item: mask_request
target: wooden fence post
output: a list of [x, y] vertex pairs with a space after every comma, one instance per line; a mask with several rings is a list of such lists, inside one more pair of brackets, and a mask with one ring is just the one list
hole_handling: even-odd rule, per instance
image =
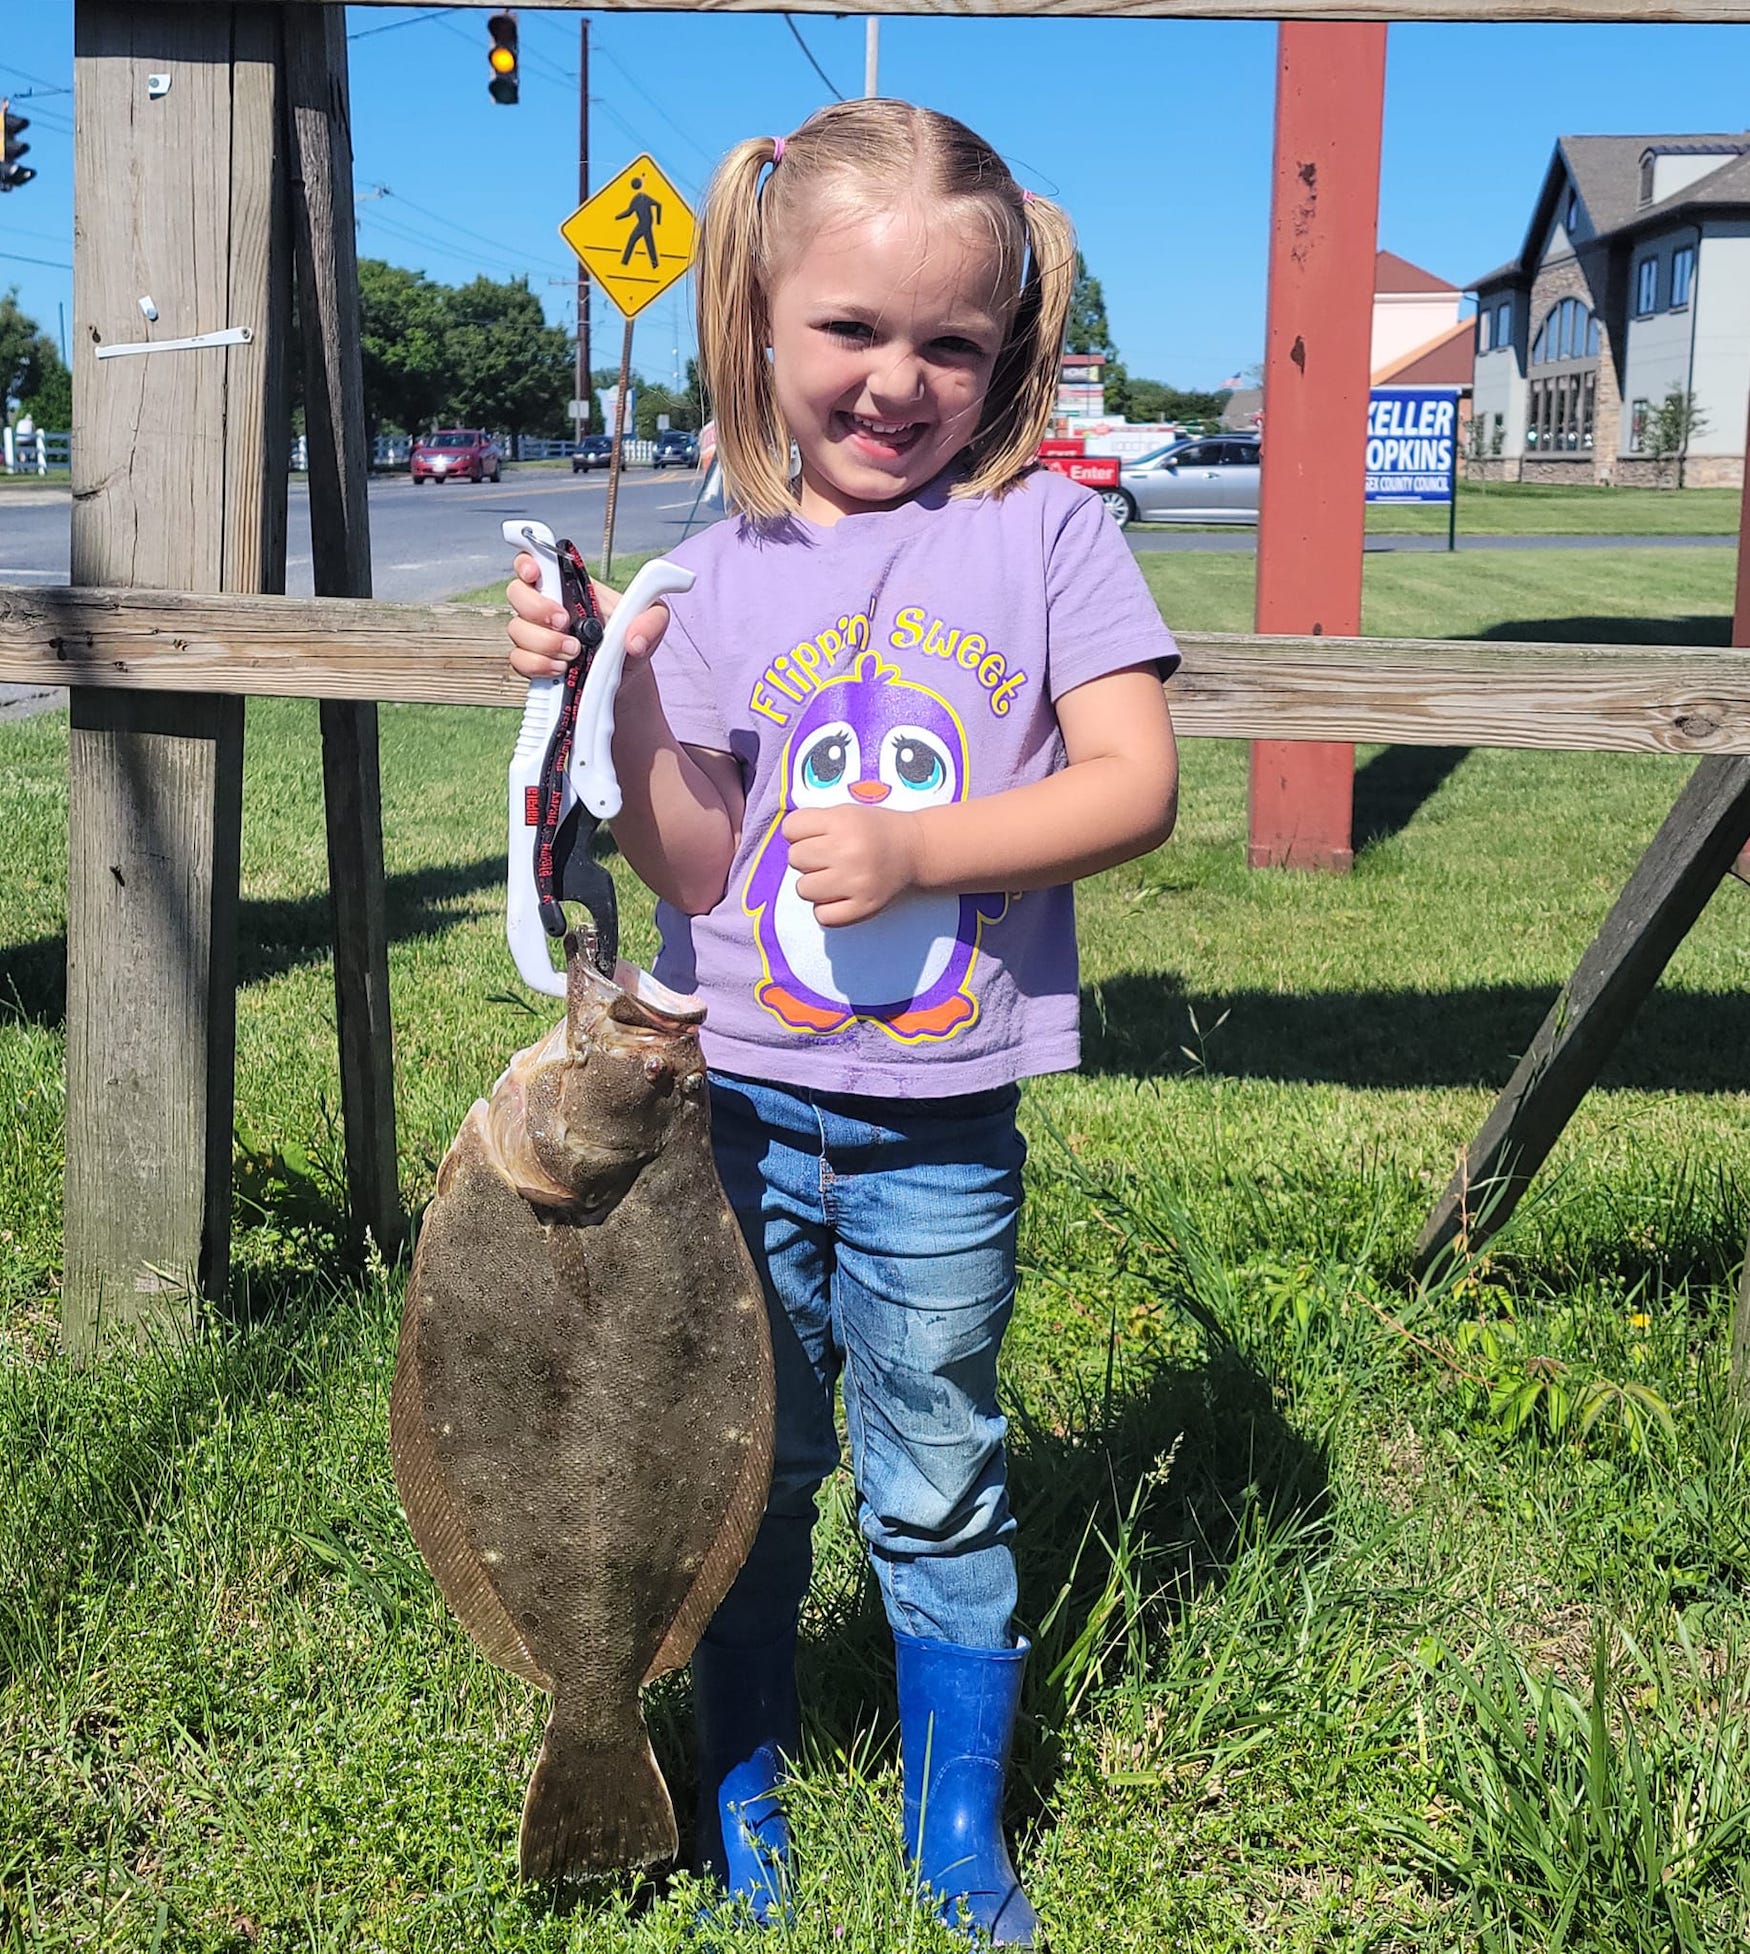
[[[319, 596], [371, 596], [368, 487], [344, 10], [293, 6], [284, 11], [293, 231], [303, 354], [314, 591]], [[326, 700], [320, 705], [346, 1174], [354, 1236], [370, 1235], [389, 1256], [403, 1243], [405, 1228], [398, 1193], [395, 1103], [376, 704]]]
[[[1365, 529], [1364, 470], [1387, 28], [1383, 24], [1285, 21], [1279, 26], [1266, 352], [1264, 447], [1258, 541], [1256, 624], [1258, 631], [1343, 636], [1359, 634]], [[1347, 871], [1352, 862], [1353, 744], [1260, 740], [1251, 747], [1247, 865]]]
[[[76, 189], [72, 582], [203, 591], [283, 591], [288, 419], [282, 369], [289, 304], [283, 243], [277, 7], [78, 0], [75, 18]], [[66, 1207], [63, 1343], [78, 1353], [151, 1318], [191, 1319], [190, 1289], [221, 1293], [229, 1256], [237, 895], [243, 725], [242, 700], [72, 691], [69, 814]], [[104, 348], [246, 328], [248, 342], [97, 358]], [[168, 74], [169, 90], [148, 94], [147, 73]]]

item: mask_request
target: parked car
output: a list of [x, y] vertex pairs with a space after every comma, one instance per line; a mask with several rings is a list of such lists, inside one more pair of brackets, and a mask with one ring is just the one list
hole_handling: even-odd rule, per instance
[[461, 478], [479, 482], [486, 480], [496, 483], [502, 477], [503, 453], [496, 439], [485, 430], [463, 429], [443, 429], [415, 442], [410, 452], [409, 469], [415, 484]]
[[1101, 494], [1106, 508], [1118, 521], [1167, 522], [1249, 525], [1258, 521], [1262, 437], [1250, 433], [1185, 438], [1126, 463], [1120, 471], [1119, 486]]
[[659, 470], [671, 464], [696, 468], [699, 458], [698, 436], [690, 431], [670, 427], [656, 434], [652, 465]]

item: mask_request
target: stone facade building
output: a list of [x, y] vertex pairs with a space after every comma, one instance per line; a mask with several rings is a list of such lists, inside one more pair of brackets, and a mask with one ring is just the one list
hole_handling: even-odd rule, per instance
[[[1475, 428], [1466, 469], [1474, 476], [1513, 480], [1697, 486], [1742, 484], [1750, 407], [1750, 131], [1734, 135], [1565, 136], [1556, 144], [1519, 257], [1476, 281]], [[1655, 459], [1649, 452], [1649, 420], [1671, 395], [1693, 396], [1695, 423], [1681, 454]]]

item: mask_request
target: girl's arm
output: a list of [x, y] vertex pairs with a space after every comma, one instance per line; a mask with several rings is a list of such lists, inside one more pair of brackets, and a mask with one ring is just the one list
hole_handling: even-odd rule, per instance
[[[623, 808], [612, 824], [616, 843], [636, 873], [657, 895], [688, 914], [703, 914], [722, 897], [739, 837], [745, 801], [739, 768], [732, 755], [679, 744], [666, 721], [649, 660], [668, 623], [667, 608], [654, 605], [633, 624], [616, 706], [613, 760], [623, 793]], [[521, 554], [507, 596], [515, 614], [509, 628], [512, 668], [526, 678], [559, 676], [577, 649], [574, 640], [554, 626], [565, 618], [538, 590], [539, 572], [532, 556]], [[604, 616], [611, 615], [620, 598], [604, 585], [591, 585]]]
[[943, 807], [899, 814], [858, 805], [796, 810], [782, 825], [801, 893], [825, 927], [853, 923], [877, 913], [908, 890], [1019, 891], [1066, 883], [1149, 851], [1171, 834], [1177, 811], [1177, 750], [1160, 677], [1153, 667], [1132, 667], [1092, 680], [1063, 695], [1055, 704], [1068, 764], [1046, 780]]

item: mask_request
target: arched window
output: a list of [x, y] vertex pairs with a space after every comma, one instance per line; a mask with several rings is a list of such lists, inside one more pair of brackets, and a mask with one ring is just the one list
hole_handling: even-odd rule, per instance
[[1653, 202], [1656, 166], [1655, 152], [1649, 149], [1641, 155], [1639, 170], [1638, 201], [1643, 206]]
[[1579, 299], [1571, 297], [1558, 301], [1546, 315], [1532, 345], [1531, 368], [1559, 368], [1558, 372], [1533, 373], [1528, 390], [1526, 451], [1541, 454], [1586, 452], [1594, 445], [1596, 362], [1600, 349], [1600, 333], [1597, 319]]
[[1599, 329], [1595, 316], [1578, 299], [1570, 297], [1559, 301], [1548, 313], [1533, 343], [1531, 364], [1535, 366], [1585, 358], [1595, 358], [1599, 351]]

